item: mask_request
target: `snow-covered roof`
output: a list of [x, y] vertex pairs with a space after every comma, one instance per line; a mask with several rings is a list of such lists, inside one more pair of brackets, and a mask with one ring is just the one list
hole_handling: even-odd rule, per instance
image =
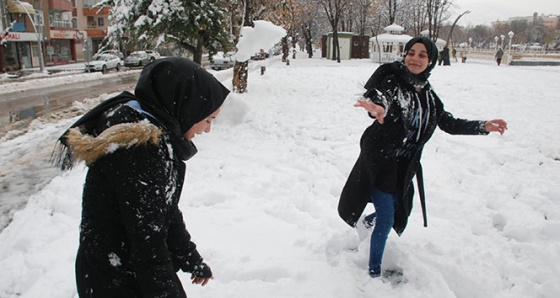
[[394, 23], [384, 28], [384, 30], [388, 33], [402, 33], [404, 31], [404, 27], [398, 25]]
[[[404, 34], [391, 34], [385, 33], [377, 36], [377, 39], [380, 43], [385, 42], [390, 42], [405, 43], [412, 39], [412, 36]], [[371, 38], [370, 37], [370, 41], [376, 42], [376, 38], [375, 36]]]

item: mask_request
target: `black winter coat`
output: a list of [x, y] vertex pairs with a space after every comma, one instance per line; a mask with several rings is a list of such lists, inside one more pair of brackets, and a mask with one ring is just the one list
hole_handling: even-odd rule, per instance
[[[339, 216], [353, 228], [370, 200], [377, 177], [384, 174], [379, 170], [388, 159], [395, 158], [395, 152], [401, 148], [405, 142], [407, 134], [407, 114], [412, 108], [410, 98], [420, 95], [425, 96], [432, 101], [429, 120], [410, 158], [404, 159], [399, 159], [397, 188], [396, 192], [397, 200], [393, 229], [400, 235], [405, 230], [413, 204], [414, 189], [412, 179], [417, 175], [423, 210], [425, 227], [427, 223], [424, 201], [423, 183], [420, 160], [423, 148], [437, 127], [450, 134], [480, 135], [485, 134], [483, 121], [471, 121], [454, 118], [452, 114], [446, 111], [443, 104], [427, 81], [423, 82], [410, 73], [400, 61], [380, 66], [366, 84], [367, 92], [363, 95], [386, 107], [387, 114], [383, 125], [376, 121], [364, 131], [360, 143], [360, 154], [352, 170], [342, 191], [338, 208]], [[420, 93], [416, 94], [416, 87], [421, 87]]]
[[169, 135], [144, 114], [126, 105], [119, 104], [102, 115], [97, 123], [94, 136], [82, 134], [76, 128], [69, 131], [67, 141], [79, 158], [85, 160], [89, 167], [83, 193], [82, 220], [80, 228], [80, 243], [76, 261], [76, 277], [80, 297], [187, 297], [175, 272], [181, 269], [191, 273], [194, 267], [203, 261], [186, 229], [178, 205], [185, 174], [185, 165], [172, 148]]

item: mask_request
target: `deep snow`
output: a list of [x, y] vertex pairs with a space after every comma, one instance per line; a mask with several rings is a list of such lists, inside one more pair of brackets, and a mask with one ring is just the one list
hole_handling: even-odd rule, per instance
[[[189, 274], [179, 273], [189, 297], [428, 297], [433, 298], [464, 297], [560, 297], [560, 267], [555, 265], [560, 256], [560, 155], [559, 118], [560, 67], [499, 67], [490, 62], [472, 60], [447, 67], [436, 67], [430, 81], [446, 106], [455, 116], [473, 119], [503, 118], [509, 122], [509, 130], [502, 136], [453, 136], [437, 131], [425, 149], [423, 159], [429, 227], [423, 228], [420, 208], [416, 205], [402, 238], [390, 233], [383, 268], [403, 270], [403, 278], [384, 281], [367, 276], [368, 241], [359, 241], [356, 233], [338, 217], [336, 209], [339, 193], [358, 154], [360, 133], [371, 123], [370, 118], [353, 104], [376, 65], [367, 60], [335, 61], [305, 58], [305, 52], [287, 66], [273, 56], [263, 77], [255, 70], [250, 73], [248, 94], [234, 94], [228, 99], [211, 133], [194, 138], [200, 152], [188, 162], [186, 182], [180, 205], [188, 228], [216, 278], [204, 287], [190, 285]], [[29, 191], [27, 206], [15, 213], [12, 221], [0, 235], [0, 297], [76, 297], [73, 272], [73, 263], [77, 246], [81, 206], [81, 190], [86, 170], [83, 165], [63, 174], [48, 168], [47, 159], [57, 137], [84, 111], [107, 95], [87, 103], [77, 103], [73, 111], [50, 118], [36, 120], [27, 132], [0, 139], [0, 163], [3, 173], [10, 159], [19, 158], [19, 163], [10, 163], [10, 172], [19, 178], [2, 182], [4, 189], [32, 187], [35, 180], [27, 180], [29, 169], [44, 180], [44, 186]], [[230, 88], [231, 69], [215, 73]]]

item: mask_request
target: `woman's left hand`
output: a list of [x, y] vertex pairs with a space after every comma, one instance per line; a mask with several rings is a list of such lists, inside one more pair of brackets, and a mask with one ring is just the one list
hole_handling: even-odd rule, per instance
[[484, 127], [485, 131], [488, 132], [498, 132], [502, 135], [508, 128], [507, 127], [507, 122], [501, 119], [496, 119], [485, 122]]
[[195, 274], [192, 274], [191, 276], [191, 280], [193, 284], [200, 284], [203, 286], [204, 286], [212, 279], [214, 279], [214, 277], [200, 277]]

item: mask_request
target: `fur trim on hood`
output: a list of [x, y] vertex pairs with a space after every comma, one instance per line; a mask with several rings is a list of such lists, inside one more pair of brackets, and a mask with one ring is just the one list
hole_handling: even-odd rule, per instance
[[108, 128], [96, 137], [86, 134], [82, 134], [78, 128], [69, 129], [67, 137], [67, 144], [72, 153], [75, 162], [84, 160], [88, 166], [100, 158], [121, 148], [130, 148], [134, 146], [146, 145], [148, 144], [159, 145], [162, 130], [148, 121], [143, 121], [135, 123], [128, 123], [118, 124]]

